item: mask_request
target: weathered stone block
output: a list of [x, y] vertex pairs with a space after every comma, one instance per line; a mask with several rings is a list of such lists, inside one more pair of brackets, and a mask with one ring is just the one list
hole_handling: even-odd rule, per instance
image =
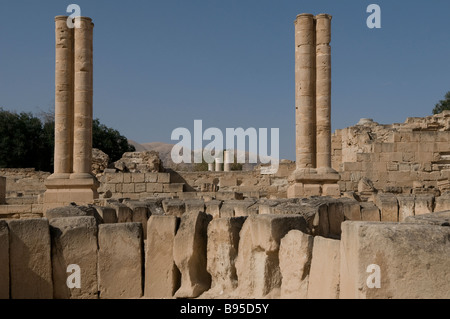
[[381, 214], [381, 221], [399, 222], [398, 221], [398, 204], [396, 196], [392, 194], [378, 194], [375, 199], [375, 203], [380, 210]]
[[334, 238], [340, 238], [341, 232], [341, 227], [342, 221], [343, 223], [345, 219], [344, 212], [344, 207], [342, 202], [338, 200], [333, 200], [328, 203], [328, 208], [329, 230], [329, 237]]
[[157, 172], [158, 176], [157, 182], [159, 183], [163, 183], [166, 184], [170, 183], [170, 173], [158, 173]]
[[196, 212], [198, 213], [187, 213], [182, 216], [179, 229], [175, 237], [173, 253], [175, 263], [181, 273], [181, 286], [175, 293], [175, 298], [195, 298], [210, 288], [211, 282], [211, 277], [207, 270], [207, 229], [210, 219], [206, 213]]
[[134, 193], [135, 191], [135, 184], [133, 183], [126, 183], [122, 184], [122, 192], [125, 193]]
[[[340, 289], [340, 298], [345, 299], [433, 299], [450, 298], [450, 266], [450, 243], [448, 239], [450, 235], [450, 228], [426, 225], [411, 224], [357, 222], [344, 222], [341, 244]], [[377, 270], [369, 269], [373, 264], [379, 267], [379, 288], [369, 288], [368, 283], [376, 284]]]
[[236, 273], [235, 262], [238, 254], [239, 238], [239, 233], [246, 218], [244, 217], [239, 217], [235, 218], [216, 218], [209, 223], [208, 230], [207, 255], [207, 269], [212, 278], [211, 289], [206, 293], [218, 297], [232, 291], [237, 287], [238, 281]]
[[[71, 218], [55, 218], [50, 221], [50, 229], [52, 244], [53, 293], [55, 299], [98, 299], [97, 264], [97, 225], [94, 217], [73, 217]], [[80, 268], [80, 288], [69, 289], [66, 282], [69, 275], [67, 271], [69, 265], [78, 265]]]
[[115, 209], [111, 207], [95, 206], [97, 207], [95, 207], [99, 215], [102, 219], [102, 223], [109, 224], [118, 222], [117, 214]]
[[314, 245], [312, 253], [312, 258], [307, 297], [309, 299], [339, 299], [340, 265], [340, 241], [318, 236], [314, 238]]
[[127, 223], [132, 222], [133, 217], [133, 213], [131, 209], [126, 205], [121, 203], [109, 203], [108, 206], [114, 208], [116, 211], [117, 219], [117, 223]]
[[281, 287], [281, 276], [278, 253], [281, 239], [291, 230], [298, 230], [306, 232], [307, 224], [304, 218], [298, 215], [254, 215], [248, 217], [241, 230], [240, 237], [238, 255], [236, 262], [236, 267], [238, 279], [238, 295], [242, 295], [252, 298], [260, 298]]
[[116, 299], [139, 298], [142, 296], [142, 290], [143, 284], [142, 280], [143, 258], [143, 244], [142, 223], [125, 223], [123, 224], [105, 224], [99, 226], [98, 237], [98, 244], [99, 248], [98, 255], [98, 277], [100, 298], [105, 299]]
[[184, 190], [184, 183], [172, 183], [170, 184], [163, 184], [163, 192], [166, 193], [182, 193]]
[[158, 173], [145, 173], [145, 182], [148, 183], [156, 183], [158, 178]]
[[9, 290], [10, 284], [9, 255], [9, 232], [7, 224], [5, 220], [0, 220], [0, 299], [10, 299], [10, 294]]
[[425, 195], [416, 195], [415, 200], [415, 215], [419, 215], [432, 213], [433, 212], [434, 200], [435, 197], [432, 195], [427, 195], [423, 194]]
[[146, 192], [146, 184], [144, 183], [136, 183], [135, 186], [135, 192], [137, 193], [141, 193]]
[[163, 191], [163, 184], [159, 183], [147, 183], [146, 186], [146, 191], [149, 193], [162, 193]]
[[70, 206], [62, 207], [51, 209], [46, 212], [45, 217], [50, 220], [56, 218], [73, 217], [90, 216], [95, 218], [98, 225], [102, 223], [102, 219], [94, 206], [80, 206], [72, 205]]
[[163, 199], [162, 204], [164, 211], [167, 215], [172, 215], [177, 217], [181, 217], [185, 212], [185, 202], [181, 200], [177, 199]]
[[191, 212], [205, 212], [205, 203], [203, 199], [189, 199], [185, 200], [185, 209], [186, 213]]
[[324, 184], [322, 187], [322, 195], [325, 196], [329, 196], [337, 198], [339, 198], [341, 194], [340, 188], [338, 184]]
[[150, 214], [149, 210], [145, 202], [133, 201], [128, 201], [124, 203], [132, 210], [132, 222], [137, 223], [141, 223], [143, 228], [143, 233], [144, 239], [146, 239], [147, 233], [147, 225]]
[[205, 202], [206, 212], [206, 213], [210, 215], [214, 218], [219, 218], [220, 216], [220, 209], [222, 205], [222, 201], [216, 200], [213, 200]]
[[132, 173], [131, 176], [131, 182], [134, 183], [144, 183], [145, 181], [145, 174], [143, 173]]
[[360, 204], [357, 200], [348, 198], [341, 198], [340, 201], [341, 201], [343, 205], [343, 209], [345, 220], [360, 221], [361, 219], [361, 208]]
[[415, 195], [410, 194], [408, 195], [399, 195], [397, 196], [399, 207], [399, 222], [403, 222], [407, 217], [416, 215], [415, 214]]
[[282, 276], [281, 291], [281, 298], [286, 299], [306, 299], [308, 287], [314, 239], [313, 237], [297, 230], [291, 230], [286, 236], [282, 238], [280, 243], [279, 258], [280, 271]]
[[381, 221], [380, 211], [379, 209], [374, 203], [370, 202], [362, 202], [361, 204], [360, 202], [361, 208], [361, 217], [363, 221]]
[[146, 260], [145, 261], [145, 297], [157, 299], [172, 298], [174, 294], [180, 285], [180, 274], [178, 269], [175, 264], [173, 257], [173, 245], [179, 222], [178, 218], [174, 216], [160, 216], [152, 215], [149, 220], [147, 231]]
[[234, 176], [229, 176], [225, 175], [225, 176], [220, 177], [219, 182], [219, 186], [220, 188], [237, 186], [237, 178]]
[[442, 212], [438, 212], [429, 214], [425, 214], [416, 216], [410, 216], [405, 219], [406, 224], [407, 223], [412, 223], [423, 224], [439, 226], [450, 226], [450, 211], [446, 211]]
[[53, 299], [53, 293], [52, 271], [51, 258], [51, 246], [48, 219], [29, 219], [27, 220], [12, 220], [8, 221], [9, 235], [10, 245], [9, 249], [10, 255], [10, 289], [12, 299]]

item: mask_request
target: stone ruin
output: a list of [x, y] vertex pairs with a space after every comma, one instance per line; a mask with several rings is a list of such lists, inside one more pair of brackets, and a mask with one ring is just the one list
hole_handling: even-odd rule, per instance
[[[104, 155], [92, 157], [88, 141], [91, 116], [92, 21], [83, 17], [82, 29], [73, 31], [65, 28], [66, 17], [56, 17], [56, 85], [55, 171], [52, 175], [32, 170], [0, 170], [0, 195], [0, 298], [24, 299], [196, 298], [287, 298], [291, 299], [416, 298], [450, 298], [450, 224], [449, 161], [450, 117], [448, 112], [424, 119], [410, 118], [403, 124], [381, 125], [365, 118], [357, 125], [331, 134], [330, 117], [330, 65], [331, 16], [302, 14], [296, 18], [296, 163], [282, 161], [277, 174], [265, 175], [256, 170], [249, 172], [179, 172], [164, 169], [155, 153], [128, 153], [112, 167], [106, 168]], [[81, 288], [67, 288], [67, 266], [77, 264], [81, 271]], [[81, 49], [78, 64], [73, 52]], [[74, 74], [64, 69], [73, 63]]]

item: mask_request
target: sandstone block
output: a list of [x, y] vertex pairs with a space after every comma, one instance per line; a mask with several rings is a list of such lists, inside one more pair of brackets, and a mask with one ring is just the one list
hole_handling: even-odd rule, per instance
[[9, 299], [10, 295], [9, 289], [10, 285], [9, 254], [9, 232], [7, 222], [3, 220], [0, 220], [0, 299]]
[[147, 183], [146, 186], [146, 191], [149, 193], [162, 193], [163, 191], [163, 184], [159, 183]]
[[219, 218], [220, 216], [220, 209], [222, 205], [222, 201], [216, 200], [213, 200], [205, 202], [206, 212], [206, 213], [210, 215], [214, 218]]
[[311, 236], [297, 230], [291, 230], [286, 236], [281, 239], [279, 254], [279, 262], [282, 279], [281, 288], [281, 298], [286, 299], [307, 299], [307, 294], [308, 286], [311, 263], [314, 238]]
[[144, 181], [147, 183], [156, 183], [158, 178], [158, 173], [145, 173], [145, 177]]
[[[97, 225], [94, 217], [74, 217], [70, 218], [55, 218], [50, 221], [50, 229], [52, 244], [53, 290], [55, 299], [98, 299], [97, 263]], [[69, 275], [67, 271], [69, 265], [77, 265], [80, 267], [81, 283], [80, 288], [69, 289], [66, 282]]]
[[208, 230], [207, 255], [207, 269], [210, 274], [212, 279], [211, 288], [207, 293], [216, 296], [216, 297], [233, 290], [237, 287], [238, 281], [236, 273], [235, 262], [237, 257], [239, 244], [239, 233], [246, 218], [244, 217], [237, 217], [235, 218], [218, 218], [214, 219], [209, 223]]
[[307, 227], [305, 219], [301, 216], [297, 215], [254, 215], [248, 217], [241, 230], [238, 253], [238, 257], [236, 261], [236, 267], [238, 279], [238, 295], [248, 298], [261, 298], [276, 290], [281, 288], [281, 276], [278, 253], [281, 239], [291, 230], [298, 230], [306, 232]]
[[343, 209], [345, 220], [360, 221], [361, 219], [361, 208], [360, 204], [357, 200], [348, 198], [341, 198], [340, 201], [341, 201], [343, 205]]
[[162, 183], [166, 184], [170, 183], [170, 173], [158, 173], [157, 183], [158, 181], [158, 183]]
[[328, 208], [329, 230], [329, 237], [334, 238], [340, 238], [341, 232], [341, 225], [344, 221], [345, 220], [344, 211], [344, 206], [342, 202], [338, 200], [333, 200], [328, 203]]
[[324, 184], [322, 187], [322, 195], [325, 196], [329, 196], [337, 198], [341, 196], [340, 188], [338, 184]]
[[132, 211], [132, 222], [137, 223], [141, 223], [143, 228], [143, 233], [144, 239], [146, 239], [147, 233], [147, 227], [148, 219], [150, 215], [147, 205], [143, 202], [135, 201], [128, 201], [125, 203]]
[[175, 237], [173, 253], [175, 263], [181, 273], [181, 286], [175, 293], [175, 298], [195, 298], [210, 288], [211, 282], [211, 277], [207, 270], [207, 258], [206, 254], [207, 248], [207, 229], [209, 221], [209, 216], [205, 213], [198, 212], [196, 213], [187, 213], [182, 216], [179, 229]]
[[169, 184], [163, 184], [163, 192], [166, 193], [182, 193], [184, 190], [184, 183], [171, 183]]
[[117, 219], [117, 223], [127, 223], [132, 222], [133, 214], [132, 210], [126, 205], [121, 203], [109, 203], [108, 206], [114, 208], [116, 211]]
[[111, 207], [103, 207], [97, 206], [95, 207], [99, 215], [102, 219], [102, 223], [109, 224], [118, 222], [117, 216], [116, 209], [115, 209]]
[[173, 249], [174, 241], [179, 222], [178, 218], [174, 216], [162, 216], [152, 215], [148, 221], [145, 269], [145, 297], [157, 299], [168, 298], [172, 298], [174, 294], [180, 285], [180, 274], [178, 269], [175, 264], [173, 257]]
[[80, 206], [72, 205], [70, 206], [62, 207], [51, 209], [46, 212], [45, 217], [50, 220], [56, 218], [73, 217], [90, 216], [95, 218], [98, 225], [102, 223], [102, 219], [94, 206]]
[[403, 222], [407, 217], [416, 215], [415, 214], [415, 195], [398, 195], [397, 197], [399, 205], [399, 222]]
[[434, 200], [435, 197], [432, 195], [427, 195], [423, 194], [425, 195], [416, 195], [415, 200], [415, 215], [428, 214], [433, 212]]
[[144, 183], [145, 181], [145, 174], [143, 173], [131, 173], [131, 182], [134, 183]]
[[381, 221], [399, 222], [398, 221], [398, 202], [396, 196], [392, 194], [378, 194], [375, 199], [375, 203], [380, 210], [381, 214]]
[[142, 295], [143, 242], [142, 223], [125, 223], [123, 224], [105, 224], [99, 226], [98, 237], [98, 244], [99, 248], [98, 255], [98, 277], [100, 298], [105, 299], [117, 299], [140, 298]]
[[191, 212], [205, 212], [205, 203], [203, 199], [192, 199], [188, 200], [185, 200], [185, 209], [186, 213]]
[[314, 245], [312, 253], [312, 258], [307, 297], [309, 299], [339, 299], [340, 265], [340, 241], [318, 236], [314, 238]]
[[[450, 281], [443, 278], [450, 278], [450, 244], [448, 240], [450, 233], [450, 228], [426, 225], [414, 224], [355, 222], [344, 222], [341, 244], [340, 289], [340, 299], [377, 299], [438, 299], [450, 297]], [[374, 286], [377, 282], [377, 270], [369, 267], [375, 265], [379, 267], [379, 289]]]
[[162, 204], [165, 214], [170, 215], [176, 216], [177, 217], [181, 217], [185, 212], [185, 202], [181, 200], [175, 199], [163, 199]]
[[442, 226], [450, 226], [450, 211], [446, 211], [442, 212], [438, 212], [429, 214], [424, 214], [416, 216], [410, 216], [405, 219], [405, 222], [410, 223], [425, 224], [429, 225]]
[[13, 299], [53, 299], [53, 293], [52, 271], [51, 258], [51, 246], [48, 219], [29, 219], [27, 220], [12, 220], [8, 221], [10, 245], [9, 249], [10, 255], [10, 277], [11, 293], [10, 297]]
[[361, 217], [363, 221], [381, 221], [380, 211], [379, 209], [374, 203], [370, 202], [362, 202], [361, 204], [360, 202], [361, 208]]

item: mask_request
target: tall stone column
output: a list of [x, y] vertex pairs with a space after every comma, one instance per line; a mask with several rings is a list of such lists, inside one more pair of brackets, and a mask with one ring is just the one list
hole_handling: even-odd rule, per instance
[[72, 179], [77, 179], [92, 178], [91, 172], [92, 154], [92, 143], [93, 93], [93, 50], [92, 46], [93, 40], [93, 24], [91, 19], [86, 17], [80, 17], [80, 27], [75, 29], [74, 35], [75, 43], [74, 84], [75, 82], [74, 95], [74, 155]]
[[316, 115], [315, 104], [315, 50], [315, 23], [313, 14], [299, 14], [295, 22], [295, 57], [296, 65], [295, 76], [296, 86], [295, 90], [296, 94], [296, 163], [297, 171], [308, 172], [315, 168], [316, 161], [315, 150], [316, 145], [315, 132], [315, 119]]
[[331, 165], [331, 49], [330, 45], [331, 39], [331, 16], [327, 14], [321, 14], [316, 16], [316, 134], [317, 156], [317, 168], [319, 174], [332, 172]]
[[54, 159], [54, 174], [50, 176], [50, 179], [67, 179], [72, 171], [73, 151], [73, 133], [72, 129], [73, 123], [73, 114], [74, 102], [73, 98], [74, 76], [73, 72], [74, 62], [74, 30], [67, 26], [67, 16], [57, 16], [55, 19], [55, 33], [56, 37], [55, 56], [55, 136]]

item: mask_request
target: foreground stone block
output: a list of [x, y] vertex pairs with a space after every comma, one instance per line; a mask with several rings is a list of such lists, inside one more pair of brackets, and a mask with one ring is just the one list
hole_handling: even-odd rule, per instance
[[185, 212], [205, 212], [205, 204], [204, 200], [200, 199], [188, 199], [184, 201], [185, 203]]
[[363, 221], [381, 221], [380, 211], [379, 209], [374, 203], [370, 202], [362, 202], [360, 203], [361, 209], [361, 217]]
[[[97, 235], [98, 231], [95, 219], [94, 217], [73, 217], [71, 218], [55, 218], [50, 221], [50, 228], [52, 244], [53, 291], [55, 299], [98, 299], [97, 264]], [[80, 288], [69, 289], [66, 282], [69, 275], [67, 271], [69, 265], [77, 265], [80, 267], [81, 283]]]
[[181, 273], [181, 286], [175, 293], [175, 298], [195, 298], [210, 288], [211, 282], [211, 277], [207, 270], [207, 258], [206, 254], [207, 248], [207, 229], [210, 219], [206, 213], [199, 212], [195, 213], [187, 213], [182, 216], [180, 226], [175, 238], [173, 251], [174, 261]]
[[339, 299], [339, 286], [340, 278], [339, 273], [340, 269], [340, 241], [317, 236], [314, 239], [314, 246], [312, 254], [311, 271], [310, 270], [307, 298], [310, 299]]
[[237, 217], [235, 218], [217, 218], [212, 220], [208, 227], [207, 258], [207, 269], [212, 278], [211, 288], [207, 294], [217, 297], [225, 293], [230, 292], [236, 288], [238, 283], [237, 278], [235, 264], [238, 252], [239, 240], [239, 233], [246, 219], [245, 217]]
[[447, 193], [435, 198], [435, 207], [434, 211], [436, 212], [449, 211], [450, 209], [450, 193]]
[[52, 268], [50, 250], [51, 245], [48, 220], [46, 219], [29, 219], [27, 220], [12, 220], [8, 221], [10, 245], [10, 271], [11, 299], [53, 299]]
[[281, 240], [280, 245], [279, 255], [280, 271], [282, 276], [281, 293], [281, 298], [286, 299], [306, 299], [308, 286], [311, 263], [314, 238], [297, 230], [292, 230]]
[[167, 298], [172, 298], [174, 294], [180, 285], [180, 274], [175, 264], [173, 257], [173, 246], [179, 222], [179, 218], [172, 216], [160, 216], [154, 215], [150, 217], [148, 224], [145, 267], [145, 286], [144, 290], [146, 298], [160, 299]]
[[240, 233], [240, 237], [238, 255], [236, 262], [236, 267], [238, 278], [238, 295], [245, 298], [261, 298], [276, 290], [281, 288], [281, 275], [278, 256], [281, 239], [291, 230], [298, 230], [306, 232], [307, 226], [305, 219], [301, 216], [297, 215], [254, 215], [247, 218]]
[[[381, 223], [359, 222], [344, 222], [341, 244], [340, 289], [340, 299], [373, 299], [377, 298], [386, 299], [446, 299], [450, 298], [450, 266], [450, 243], [448, 239], [450, 235], [450, 227], [444, 227], [416, 224]], [[377, 283], [374, 279], [375, 270], [367, 270], [370, 265], [378, 265], [380, 272], [380, 288], [369, 288], [368, 281], [371, 285]]]
[[98, 277], [100, 298], [105, 299], [116, 299], [139, 298], [142, 296], [142, 291], [143, 283], [142, 279], [143, 259], [143, 244], [142, 223], [125, 223], [123, 224], [105, 224], [99, 226], [98, 239], [99, 250], [98, 255]]
[[5, 220], [0, 220], [0, 299], [9, 299], [10, 295], [9, 291], [10, 283], [9, 256], [9, 232], [7, 224]]
[[206, 212], [206, 213], [210, 215], [214, 218], [219, 218], [220, 216], [220, 209], [222, 205], [222, 201], [216, 200], [213, 200], [205, 202]]
[[415, 216], [411, 216], [407, 218], [406, 218], [405, 222], [408, 223], [413, 223], [430, 225], [441, 226], [450, 226], [450, 211], [443, 211], [445, 212], [440, 212]]

